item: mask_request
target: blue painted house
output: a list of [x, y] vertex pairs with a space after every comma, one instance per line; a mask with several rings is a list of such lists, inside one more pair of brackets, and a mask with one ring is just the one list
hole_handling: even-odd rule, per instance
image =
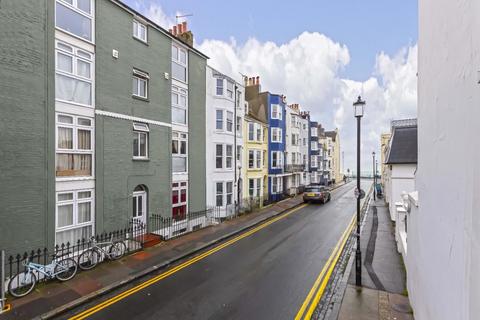
[[286, 178], [290, 173], [285, 172], [285, 166], [286, 160], [285, 156], [286, 146], [286, 101], [285, 96], [281, 95], [267, 93], [266, 98], [268, 109], [269, 132], [268, 139], [268, 146], [269, 158], [268, 171], [269, 175], [268, 190], [270, 201], [278, 201], [284, 198], [286, 182]]

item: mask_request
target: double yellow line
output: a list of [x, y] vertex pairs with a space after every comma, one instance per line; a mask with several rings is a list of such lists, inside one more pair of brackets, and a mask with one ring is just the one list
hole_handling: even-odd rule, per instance
[[111, 305], [116, 303], [141, 290], [172, 275], [181, 270], [235, 243], [242, 239], [247, 237], [276, 222], [307, 206], [309, 204], [303, 204], [256, 227], [222, 244], [217, 246], [212, 249], [189, 260], [159, 275], [113, 297], [78, 314], [70, 318], [70, 320], [79, 320], [84, 319], [94, 314]]
[[354, 215], [341, 237], [323, 268], [315, 281], [300, 309], [295, 317], [295, 320], [301, 320], [299, 319], [310, 320], [325, 290], [327, 284], [342, 252], [348, 238], [355, 224], [355, 215]]

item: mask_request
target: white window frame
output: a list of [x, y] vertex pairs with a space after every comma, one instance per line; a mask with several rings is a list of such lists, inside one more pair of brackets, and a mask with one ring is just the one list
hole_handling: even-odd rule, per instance
[[313, 168], [317, 168], [318, 165], [317, 162], [318, 159], [316, 158], [319, 156], [315, 155], [311, 155], [311, 159], [310, 160], [312, 169]]
[[234, 98], [234, 96], [233, 94], [235, 89], [234, 88], [234, 83], [232, 81], [226, 80], [227, 85], [226, 86], [226, 94], [227, 98], [232, 99]]
[[[283, 152], [281, 151], [271, 151], [271, 168], [274, 169], [281, 169], [283, 166]], [[275, 166], [274, 165], [274, 154], [277, 156], [275, 156], [277, 160], [275, 161], [277, 162]]]
[[[282, 128], [276, 127], [271, 127], [271, 142], [274, 143], [282, 143], [283, 139], [282, 135], [283, 133]], [[275, 135], [277, 138], [278, 139], [274, 139]], [[275, 132], [276, 134], [273, 133]]]
[[[55, 0], [55, 28], [71, 36], [86, 42], [93, 44], [95, 43], [95, 25], [94, 21], [95, 17], [95, 6], [93, 0], [90, 0], [90, 14], [78, 8], [78, 0], [72, 0], [72, 5], [68, 1], [62, 0]], [[73, 33], [64, 29], [57, 25], [57, 3], [89, 19], [90, 21], [91, 39], [87, 39]]]
[[313, 126], [311, 128], [311, 136], [316, 137], [318, 136], [318, 132], [317, 127]]
[[[147, 25], [142, 23], [135, 19], [133, 21], [133, 37], [143, 42], [148, 43], [148, 29]], [[143, 38], [139, 35], [141, 35], [140, 29], [143, 29], [144, 31], [145, 38]]]
[[236, 116], [236, 119], [235, 128], [237, 136], [241, 137], [242, 135], [242, 117], [240, 116]]
[[[171, 188], [172, 210], [171, 215], [172, 213], [172, 220], [173, 218], [173, 209], [177, 207], [185, 206], [185, 218], [188, 214], [188, 198], [189, 194], [188, 189], [188, 181], [174, 181], [176, 182], [172, 182]], [[178, 191], [178, 203], [173, 203], [173, 193], [174, 191]], [[185, 196], [185, 201], [181, 201], [181, 190], [185, 190], [186, 198]], [[182, 221], [184, 220], [179, 220]]]
[[[223, 171], [227, 170], [230, 171], [232, 170], [234, 166], [233, 145], [231, 144], [215, 143], [215, 170], [219, 171]], [[217, 154], [217, 147], [221, 145], [222, 154], [220, 155]], [[217, 159], [218, 159], [221, 158], [221, 162], [222, 166], [221, 167], [217, 167]], [[230, 147], [231, 152], [229, 156], [227, 152], [229, 148], [227, 147]], [[229, 161], [227, 160], [230, 160], [230, 165], [228, 165]]]
[[[174, 42], [172, 44], [172, 78], [181, 83], [188, 84], [188, 50], [178, 44]], [[174, 63], [180, 66], [185, 68], [185, 81], [181, 79], [177, 79], [174, 75], [173, 70], [173, 65]], [[185, 55], [185, 62], [180, 61], [180, 52], [183, 52]], [[173, 47], [175, 47], [177, 51], [177, 55], [176, 58], [173, 54]]]
[[[148, 159], [149, 157], [149, 129], [148, 124], [136, 122], [134, 122], [133, 125], [133, 131], [136, 136], [137, 134], [138, 144], [138, 153], [137, 157], [133, 152], [133, 159]], [[143, 134], [145, 137], [145, 155], [141, 155], [141, 149], [140, 138]]]
[[[171, 88], [172, 100], [172, 123], [180, 125], [187, 126], [188, 124], [188, 101], [189, 103], [188, 94], [188, 90], [184, 88], [174, 85], [173, 84]], [[185, 123], [177, 122], [173, 120], [173, 109], [180, 109], [180, 110], [185, 112]], [[185, 106], [181, 106], [180, 102], [182, 98], [185, 98]], [[177, 97], [178, 103], [174, 101], [173, 96], [176, 95]]]
[[[224, 80], [223, 78], [214, 78], [216, 79], [215, 84], [215, 95], [218, 96], [223, 96], [225, 91]], [[221, 91], [221, 93], [219, 93], [219, 88]]]
[[[226, 111], [225, 114], [225, 128], [226, 132], [233, 133], [234, 125], [233, 120], [234, 122], [234, 117], [233, 112], [230, 111]], [[230, 126], [230, 131], [229, 129]]]
[[[57, 176], [57, 159], [55, 159], [55, 173], [56, 179], [66, 179], [68, 180], [78, 178], [94, 178], [94, 163], [95, 165], [94, 152], [95, 148], [94, 143], [94, 119], [89, 117], [72, 115], [65, 113], [56, 113], [55, 116], [56, 123], [55, 128], [55, 145], [56, 155], [61, 154], [70, 154], [91, 155], [91, 171], [90, 175], [86, 176], [79, 176], [75, 175], [69, 176]], [[59, 148], [58, 145], [59, 133], [58, 135], [59, 128], [63, 128], [72, 129], [72, 149]], [[78, 149], [78, 130], [90, 131], [90, 149]], [[72, 119], [72, 123], [66, 123], [58, 121], [59, 117], [68, 117]], [[89, 120], [91, 124], [90, 126], [80, 125], [79, 123], [79, 119], [84, 119]]]
[[[178, 152], [176, 153], [173, 152], [173, 146], [172, 149], [172, 163], [174, 160], [174, 158], [178, 158], [185, 159], [185, 171], [173, 171], [173, 163], [172, 166], [172, 172], [175, 174], [181, 174], [188, 173], [188, 154], [189, 149], [188, 134], [184, 132], [177, 131], [173, 131], [172, 134], [172, 146], [174, 141], [175, 141], [177, 142], [177, 146]], [[185, 142], [185, 154], [181, 154], [181, 146], [182, 142]]]
[[[234, 201], [233, 196], [233, 181], [216, 181], [214, 182], [215, 194], [215, 206], [220, 207], [232, 205]], [[222, 189], [220, 193], [219, 194], [218, 186], [221, 185]], [[217, 201], [221, 196], [221, 204], [219, 205]], [[231, 188], [230, 192], [228, 192], [228, 187], [230, 184]], [[229, 195], [230, 197], [230, 204], [229, 201]]]
[[[233, 169], [233, 145], [229, 144], [225, 144], [225, 167], [228, 171], [229, 170]], [[230, 149], [230, 155], [228, 151], [228, 150]]]
[[280, 104], [272, 104], [271, 107], [271, 119], [283, 120], [283, 112], [282, 108]]
[[[75, 80], [84, 82], [90, 84], [90, 104], [85, 104], [80, 102], [65, 100], [57, 97], [55, 93], [55, 100], [70, 104], [89, 107], [94, 107], [95, 103], [95, 63], [94, 65], [95, 57], [93, 53], [60, 40], [55, 40], [55, 74], [61, 76], [67, 77]], [[68, 72], [64, 70], [60, 70], [58, 67], [58, 55], [61, 54], [68, 56], [72, 59], [72, 72]], [[79, 61], [90, 64], [90, 77], [85, 77], [77, 74], [78, 72], [78, 63]], [[72, 50], [66, 50], [67, 47]], [[56, 78], [55, 81], [59, 81]]]
[[[74, 230], [85, 227], [90, 226], [92, 231], [91, 236], [95, 235], [95, 189], [80, 189], [78, 190], [60, 191], [56, 193], [55, 218], [55, 244], [62, 245], [59, 243], [57, 243], [57, 233]], [[63, 205], [72, 205], [73, 209], [72, 216], [73, 214], [72, 225], [58, 227], [58, 208]], [[78, 223], [78, 205], [82, 203], [90, 203], [90, 221]], [[71, 200], [66, 200], [60, 201], [58, 196], [62, 194], [71, 194], [73, 195]], [[90, 192], [90, 197], [86, 198], [78, 198], [78, 194], [82, 192]], [[75, 245], [75, 243], [71, 243], [70, 245]]]
[[[224, 126], [225, 121], [224, 119], [225, 115], [225, 111], [222, 109], [216, 109], [215, 112], [215, 130], [218, 131], [224, 131], [225, 125]], [[221, 128], [218, 128], [219, 121], [221, 121]], [[220, 118], [218, 117], [221, 112], [221, 116]]]
[[[148, 99], [149, 83], [149, 78], [150, 80], [149, 74], [138, 69], [134, 68], [133, 70], [133, 74], [132, 79], [133, 79], [137, 81], [137, 86], [136, 88], [137, 92], [132, 92], [132, 95], [143, 99]], [[141, 82], [145, 82], [145, 96], [140, 95], [140, 84]], [[133, 82], [132, 84], [132, 90], [133, 88]]]
[[[256, 135], [255, 124], [254, 122], [248, 122], [248, 141], [256, 141], [255, 139]], [[252, 138], [254, 139], [251, 139]]]
[[[263, 159], [262, 150], [258, 149], [248, 149], [247, 156], [248, 165], [248, 169], [254, 170], [261, 169], [262, 167]], [[250, 153], [254, 154], [253, 155], [253, 166], [250, 166]]]
[[272, 194], [279, 194], [283, 192], [283, 177], [272, 177]]
[[318, 151], [318, 142], [316, 141], [311, 141], [311, 146], [310, 146], [312, 151]]

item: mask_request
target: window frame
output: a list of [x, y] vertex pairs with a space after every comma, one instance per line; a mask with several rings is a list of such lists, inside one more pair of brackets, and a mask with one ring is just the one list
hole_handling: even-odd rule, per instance
[[[149, 128], [148, 124], [144, 123], [137, 122], [133, 122], [132, 127], [133, 125], [133, 134], [137, 136], [138, 142], [138, 155], [135, 155], [135, 152], [133, 152], [133, 159], [136, 160], [148, 160], [149, 158]], [[141, 155], [141, 142], [140, 144], [141, 139], [140, 138], [143, 134], [145, 137], [145, 156]], [[134, 151], [133, 149], [132, 147], [132, 151]]]
[[[183, 174], [188, 173], [188, 166], [189, 140], [188, 133], [187, 133], [180, 131], [172, 131], [172, 149], [171, 153], [172, 159], [172, 173], [175, 174]], [[173, 162], [175, 158], [179, 158], [184, 159], [185, 165], [185, 171], [174, 171], [173, 167]], [[173, 145], [174, 141], [178, 142], [177, 143], [177, 146], [178, 152], [174, 154]], [[181, 148], [182, 142], [185, 142], [185, 154], [181, 153]]]
[[[149, 82], [150, 78], [148, 73], [135, 68], [133, 68], [132, 79], [133, 80], [137, 80], [137, 84], [136, 89], [137, 89], [137, 93], [133, 92], [133, 82], [132, 85], [132, 95], [133, 97], [142, 99], [146, 100], [148, 99], [149, 87]], [[140, 95], [140, 81], [144, 81], [145, 83], [145, 96]]]
[[[171, 212], [172, 216], [171, 216], [173, 221], [181, 221], [185, 220], [188, 214], [188, 202], [189, 190], [188, 181], [176, 181], [171, 183], [171, 192], [172, 208], [171, 206], [172, 211]], [[175, 219], [174, 215], [173, 214], [174, 208], [181, 207], [182, 207], [185, 206], [185, 216], [180, 220]], [[174, 203], [173, 199], [173, 195], [175, 191], [178, 191], [178, 202]], [[185, 190], [185, 201], [181, 201], [181, 196], [182, 190]]]
[[[82, 178], [94, 178], [94, 170], [95, 158], [94, 160], [95, 150], [94, 140], [95, 135], [94, 118], [78, 115], [74, 115], [57, 111], [55, 114], [55, 175], [56, 179], [68, 179], [66, 180]], [[83, 155], [90, 155], [90, 175], [57, 175], [58, 160], [57, 157], [60, 154]], [[59, 148], [59, 128], [72, 129], [72, 149], [64, 148]], [[78, 130], [90, 131], [90, 149], [78, 149]], [[72, 118], [72, 123], [59, 122], [59, 118], [60, 116]], [[86, 119], [90, 121], [90, 126], [77, 124], [79, 119]]]
[[[57, 243], [57, 233], [79, 229], [84, 227], [91, 226], [91, 235], [95, 234], [95, 189], [86, 188], [86, 189], [71, 190], [59, 191], [55, 193], [55, 244], [62, 245], [59, 243]], [[59, 210], [58, 210], [60, 206], [71, 205], [72, 205], [72, 224], [70, 225], [60, 227], [58, 226], [59, 218]], [[79, 211], [78, 208], [80, 203], [90, 203], [90, 221], [84, 222], [78, 222], [79, 214], [78, 216]], [[66, 200], [59, 200], [59, 196], [63, 194], [72, 194], [72, 199]], [[79, 198], [78, 194], [82, 192], [90, 192], [90, 197], [86, 198]], [[71, 243], [71, 245], [75, 245], [75, 243]]]
[[[271, 104], [271, 119], [282, 120], [283, 120], [283, 109], [281, 105], [279, 104]], [[274, 115], [275, 113], [275, 117]]]
[[[188, 114], [188, 108], [189, 98], [188, 89], [175, 85], [172, 84], [171, 88], [172, 102], [171, 100], [172, 110], [172, 123], [185, 126], [188, 126], [189, 121]], [[185, 113], [185, 123], [177, 122], [173, 120], [173, 111], [174, 109], [178, 109], [184, 111]], [[182, 106], [180, 103], [182, 97], [186, 98], [185, 99], [185, 106]], [[178, 103], [174, 103], [173, 95], [177, 95], [178, 101]]]
[[[55, 46], [55, 101], [59, 101], [64, 103], [94, 108], [95, 104], [95, 55], [94, 53], [61, 40], [55, 39]], [[57, 81], [57, 75], [87, 83], [90, 85], [90, 104], [86, 104], [81, 102], [65, 100], [58, 97], [56, 91]], [[70, 57], [71, 59], [71, 65], [72, 71], [70, 72], [58, 68], [59, 58], [58, 59], [59, 54]], [[89, 78], [77, 74], [78, 68], [78, 61], [89, 64], [90, 74]], [[65, 48], [61, 48], [61, 46], [68, 47], [72, 50], [69, 51], [65, 50]], [[85, 55], [81, 55], [81, 53], [89, 55], [89, 59]]]
[[[172, 65], [171, 64], [172, 74], [172, 79], [184, 84], [188, 84], [188, 63], [189, 65], [188, 56], [188, 50], [184, 47], [175, 42], [172, 42], [172, 57], [171, 61]], [[185, 80], [179, 79], [174, 75], [173, 69], [173, 65], [174, 63], [180, 66], [181, 67], [185, 68]], [[182, 62], [180, 58], [180, 52], [184, 52], [185, 54], [185, 62]], [[173, 57], [173, 48], [175, 47], [177, 51], [177, 57]]]
[[[271, 151], [271, 162], [270, 164], [272, 169], [281, 169], [283, 166], [284, 159], [283, 158], [283, 152], [281, 151]], [[274, 166], [274, 160], [276, 162]], [[275, 155], [275, 157], [273, 156]], [[273, 158], [277, 158], [275, 159]]]
[[[282, 138], [283, 132], [282, 128], [278, 127], [271, 127], [271, 142], [274, 143], [282, 143], [283, 141], [283, 136]], [[276, 132], [276, 135], [278, 139], [274, 140], [275, 135], [274, 132]]]
[[[71, 36], [91, 44], [95, 44], [95, 5], [93, 0], [89, 0], [90, 4], [90, 14], [78, 8], [78, 0], [72, 0], [72, 4], [64, 0], [55, 0], [54, 10], [55, 14], [54, 23], [55, 28]], [[66, 30], [61, 27], [57, 25], [57, 3], [69, 9], [78, 14], [82, 15], [90, 20], [90, 33], [91, 31], [90, 38], [92, 39], [87, 39], [70, 31]]]
[[[148, 25], [140, 22], [139, 20], [135, 19], [133, 19], [133, 37], [138, 40], [144, 43], [148, 43]], [[145, 39], [144, 39], [137, 34], [135, 32], [140, 30], [140, 27], [143, 27], [145, 36]]]
[[[225, 93], [224, 87], [225, 89], [224, 83], [224, 79], [222, 78], [216, 78], [215, 87], [215, 95], [218, 96], [224, 96], [224, 91]], [[221, 91], [221, 93], [219, 93], [219, 88]], [[220, 86], [218, 85], [221, 84]]]
[[[229, 111], [226, 111], [225, 114], [225, 131], [229, 133], [233, 133], [234, 125], [234, 116], [233, 112]], [[230, 131], [229, 129], [230, 127]]]

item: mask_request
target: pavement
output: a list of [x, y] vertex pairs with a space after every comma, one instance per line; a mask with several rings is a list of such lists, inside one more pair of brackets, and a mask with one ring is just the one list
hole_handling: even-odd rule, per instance
[[[243, 319], [247, 318], [256, 319], [258, 314], [263, 319], [290, 319], [305, 296], [317, 271], [322, 267], [352, 214], [354, 209], [353, 184], [348, 184], [333, 191], [332, 201], [325, 205], [310, 205], [221, 251], [191, 266], [144, 292], [132, 296], [97, 314], [92, 318], [148, 318], [157, 319], [161, 312], [162, 319], [236, 318]], [[189, 257], [196, 257], [207, 249], [302, 204], [301, 196], [280, 202], [251, 214], [168, 241], [113, 262], [105, 263], [88, 272], [81, 272], [73, 279], [67, 282], [51, 282], [37, 286], [34, 292], [26, 297], [12, 301], [12, 310], [0, 316], [0, 319], [21, 319], [59, 317], [67, 317], [156, 275], [174, 266]]]
[[371, 201], [367, 217], [361, 235], [362, 264], [362, 287], [356, 287], [355, 282], [354, 253], [355, 248], [352, 248], [350, 270], [345, 273], [348, 279], [343, 299], [338, 314], [338, 320], [382, 320], [386, 319], [409, 320], [414, 319], [410, 306], [405, 286], [406, 276], [402, 258], [396, 249], [394, 234], [394, 224], [390, 219], [388, 208], [382, 198], [375, 201]]

